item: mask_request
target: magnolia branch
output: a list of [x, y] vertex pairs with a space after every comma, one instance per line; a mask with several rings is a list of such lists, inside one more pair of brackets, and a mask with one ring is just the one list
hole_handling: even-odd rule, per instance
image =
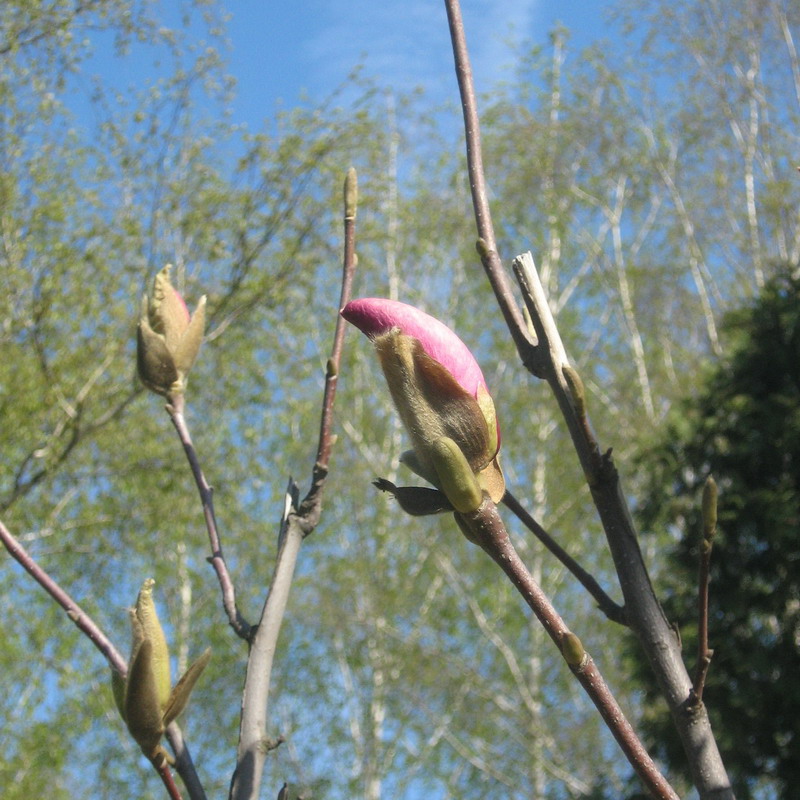
[[[9, 553], [55, 601], [66, 613], [69, 618], [89, 639], [104, 657], [112, 669], [124, 678], [127, 674], [128, 666], [126, 660], [95, 622], [65, 590], [43, 569], [0, 520], [0, 538]], [[168, 729], [167, 735], [176, 757], [175, 766], [188, 790], [191, 800], [207, 800], [190, 754], [186, 746], [179, 726], [173, 722]], [[154, 763], [154, 767], [159, 774], [172, 798], [179, 797], [168, 766]]]
[[[289, 479], [280, 525], [278, 553], [272, 579], [259, 624], [252, 639], [242, 699], [242, 710], [236, 768], [233, 775], [229, 795], [230, 800], [255, 800], [259, 797], [264, 765], [270, 742], [266, 729], [268, 697], [272, 667], [298, 555], [303, 539], [313, 531], [319, 521], [323, 491], [329, 468], [329, 461], [334, 439], [332, 432], [332, 420], [339, 368], [345, 332], [344, 320], [337, 314], [333, 345], [327, 364], [317, 451], [309, 491], [300, 503], [297, 483]], [[343, 266], [339, 309], [348, 303], [356, 265], [355, 250], [355, 225], [357, 198], [357, 181], [355, 169], [350, 168], [344, 186], [344, 243]]]
[[483, 166], [479, 119], [473, 86], [472, 72], [468, 54], [459, 0], [445, 0], [448, 21], [455, 60], [455, 67], [461, 98], [466, 136], [467, 162], [474, 210], [478, 235], [478, 249], [484, 268], [521, 358], [527, 364], [531, 356], [532, 342], [523, 318], [519, 311], [511, 286], [498, 253], [488, 198], [488, 193]]
[[687, 702], [692, 697], [692, 684], [682, 660], [677, 641], [654, 593], [638, 542], [637, 534], [610, 450], [601, 454], [585, 413], [585, 398], [573, 389], [571, 378], [578, 378], [570, 367], [554, 320], [529, 253], [526, 262], [517, 261], [516, 271], [536, 340], [535, 344], [520, 315], [497, 253], [483, 169], [477, 107], [459, 0], [445, 0], [459, 88], [464, 115], [467, 158], [478, 236], [478, 247], [484, 267], [524, 366], [534, 375], [547, 380], [557, 399], [572, 439], [606, 535], [622, 590], [629, 624], [639, 639], [660, 684], [685, 750], [696, 787], [702, 797], [730, 798], [734, 795], [705, 711], [702, 706], [687, 714]]
[[577, 636], [570, 631], [528, 570], [515, 549], [494, 503], [487, 496], [475, 512], [457, 514], [456, 518], [468, 539], [478, 545], [498, 564], [521, 594], [561, 653], [568, 665], [595, 705], [632, 766], [653, 797], [675, 800], [679, 797], [657, 768], [622, 711], [594, 662], [586, 652]]
[[177, 393], [170, 396], [166, 409], [177, 432], [191, 469], [201, 499], [212, 555], [207, 559], [215, 571], [221, 588], [223, 605], [231, 626], [238, 636], [249, 641], [252, 634], [252, 626], [245, 620], [236, 603], [235, 589], [223, 553], [213, 503], [213, 488], [208, 484], [199, 462], [184, 415], [185, 401], [183, 393]]
[[506, 490], [502, 501], [539, 540], [572, 574], [584, 587], [595, 600], [603, 613], [612, 621], [625, 625], [626, 621], [625, 609], [610, 598], [595, 578], [580, 565], [536, 520], [510, 491]]

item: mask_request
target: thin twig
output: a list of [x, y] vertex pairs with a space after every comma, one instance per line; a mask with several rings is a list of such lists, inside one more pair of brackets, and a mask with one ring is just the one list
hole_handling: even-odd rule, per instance
[[236, 603], [235, 590], [223, 553], [213, 505], [213, 490], [206, 479], [199, 462], [184, 415], [185, 399], [183, 393], [170, 396], [166, 409], [177, 432], [187, 458], [201, 499], [212, 555], [207, 559], [216, 572], [222, 593], [222, 601], [229, 623], [238, 636], [248, 641], [252, 634], [252, 626], [245, 620]]
[[717, 510], [717, 487], [713, 477], [709, 476], [704, 486], [702, 504], [703, 533], [700, 552], [698, 590], [698, 651], [696, 669], [693, 685], [693, 698], [696, 704], [702, 703], [703, 689], [713, 653], [708, 644], [708, 617], [710, 562], [714, 536], [716, 532]]
[[164, 785], [171, 800], [181, 800], [183, 799], [173, 777], [170, 769], [162, 750], [158, 755], [151, 760], [154, 767], [161, 778]]
[[[317, 451], [310, 489], [297, 511], [307, 535], [317, 524], [320, 512], [322, 490], [329, 466], [330, 455], [334, 439], [332, 432], [333, 409], [346, 327], [345, 319], [339, 313], [337, 317], [331, 354], [326, 366], [326, 378], [322, 404], [320, 427]], [[355, 206], [357, 191], [355, 170], [351, 168], [345, 182], [344, 242], [343, 267], [339, 306], [340, 310], [349, 302], [356, 265], [355, 249], [356, 213]], [[348, 202], [348, 190], [353, 194]]]
[[[312, 532], [319, 521], [324, 485], [328, 474], [330, 454], [333, 445], [332, 418], [341, 355], [346, 328], [342, 317], [338, 314], [330, 358], [327, 363], [318, 443], [310, 489], [301, 503], [296, 482], [289, 479], [280, 523], [278, 556], [259, 624], [252, 639], [243, 693], [237, 763], [230, 786], [229, 800], [256, 800], [259, 796], [264, 765], [270, 742], [266, 732], [267, 708], [272, 667], [299, 551], [304, 538]], [[339, 309], [348, 303], [356, 264], [354, 245], [355, 231], [356, 170], [350, 169], [345, 184], [344, 243], [342, 282]]]
[[568, 628], [528, 570], [515, 549], [495, 505], [487, 496], [480, 507], [470, 514], [458, 513], [459, 523], [469, 539], [483, 548], [502, 569], [523, 597], [559, 649], [568, 665], [595, 705], [632, 766], [653, 797], [668, 800], [677, 800], [678, 796], [657, 768], [622, 711], [594, 662], [584, 650], [579, 640]]
[[577, 579], [595, 600], [599, 608], [609, 619], [622, 625], [626, 625], [626, 618], [625, 609], [610, 598], [594, 577], [583, 568], [532, 516], [512, 493], [507, 490], [502, 501], [539, 540]]
[[[64, 610], [69, 618], [89, 639], [100, 652], [113, 670], [125, 679], [128, 669], [127, 661], [94, 621], [79, 605], [35, 560], [0, 520], [0, 538], [9, 553]], [[176, 757], [176, 767], [189, 792], [190, 800], [206, 800], [191, 755], [185, 745], [180, 727], [174, 721], [167, 730], [168, 737]]]
[[484, 268], [521, 358], [527, 365], [532, 355], [532, 342], [522, 316], [515, 300], [511, 285], [499, 256], [494, 232], [482, 159], [479, 118], [461, 10], [458, 0], [445, 0], [449, 27], [455, 62], [455, 68], [461, 99], [465, 127], [467, 162], [478, 237], [478, 248]]

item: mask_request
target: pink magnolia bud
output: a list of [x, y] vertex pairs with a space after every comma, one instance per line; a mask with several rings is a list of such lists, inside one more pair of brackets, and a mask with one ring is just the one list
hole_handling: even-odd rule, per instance
[[[353, 300], [341, 312], [343, 317], [361, 330], [373, 340], [396, 407], [411, 437], [414, 448], [414, 459], [405, 459], [415, 470], [442, 488], [448, 485], [466, 487], [466, 497], [476, 497], [468, 488], [470, 475], [442, 476], [442, 469], [451, 469], [441, 463], [442, 440], [452, 441], [464, 455], [468, 468], [494, 500], [500, 500], [504, 491], [504, 483], [496, 457], [500, 439], [494, 407], [481, 370], [469, 349], [447, 326], [425, 313], [407, 304], [379, 298]], [[451, 470], [460, 470], [455, 459]]]
[[163, 395], [184, 392], [187, 375], [196, 358], [203, 338], [205, 321], [205, 297], [202, 297], [194, 314], [190, 314], [182, 297], [172, 285], [169, 276], [171, 265], [166, 265], [156, 276], [151, 297], [143, 296], [137, 335], [137, 365], [141, 381], [152, 390]]
[[342, 316], [371, 338], [395, 328], [419, 341], [425, 353], [445, 367], [462, 387], [475, 398], [479, 387], [487, 389], [485, 380], [479, 365], [466, 345], [451, 329], [437, 319], [408, 304], [381, 298], [365, 298], [351, 301], [342, 311]]

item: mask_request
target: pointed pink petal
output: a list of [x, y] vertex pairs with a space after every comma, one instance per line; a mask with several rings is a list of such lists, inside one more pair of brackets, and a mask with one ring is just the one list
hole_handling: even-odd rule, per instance
[[363, 298], [349, 302], [341, 312], [342, 316], [368, 336], [373, 337], [397, 327], [404, 334], [418, 339], [426, 353], [445, 367], [465, 390], [475, 398], [479, 387], [487, 388], [482, 372], [471, 352], [459, 337], [445, 325], [433, 317], [408, 304], [381, 298]]

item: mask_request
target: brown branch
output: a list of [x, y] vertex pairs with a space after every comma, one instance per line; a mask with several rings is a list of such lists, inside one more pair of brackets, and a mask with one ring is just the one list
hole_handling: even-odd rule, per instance
[[[333, 345], [327, 364], [317, 451], [309, 491], [300, 503], [297, 484], [290, 478], [287, 488], [278, 539], [279, 545], [274, 572], [259, 624], [252, 639], [243, 693], [237, 763], [230, 786], [229, 800], [258, 800], [264, 765], [270, 741], [266, 733], [267, 709], [272, 667], [299, 551], [303, 541], [314, 529], [319, 521], [323, 491], [328, 472], [330, 455], [333, 444], [332, 419], [341, 354], [346, 329], [342, 317], [337, 314]], [[343, 307], [349, 299], [356, 263], [355, 252], [356, 178], [355, 169], [350, 169], [345, 182], [344, 245], [342, 283], [339, 308]]]
[[[337, 317], [331, 354], [326, 366], [326, 377], [323, 398], [317, 451], [310, 489], [297, 511], [297, 515], [301, 520], [307, 536], [315, 526], [319, 519], [322, 489], [328, 472], [331, 449], [333, 444], [332, 427], [333, 410], [346, 326], [344, 318], [339, 313]], [[340, 310], [349, 302], [356, 265], [355, 248], [355, 231], [357, 186], [355, 169], [350, 169], [345, 184], [344, 245], [342, 281], [339, 303]], [[352, 196], [348, 199], [348, 190]]]
[[155, 757], [150, 760], [153, 765], [164, 785], [171, 800], [182, 800], [182, 797], [173, 777], [165, 756], [163, 750], [159, 750]]
[[467, 514], [461, 513], [455, 515], [467, 538], [480, 546], [498, 564], [521, 594], [561, 653], [571, 670], [593, 702], [633, 768], [653, 797], [671, 800], [678, 800], [678, 796], [657, 768], [622, 711], [591, 657], [584, 651], [579, 639], [568, 628], [521, 560], [493, 503], [487, 496], [475, 512]]
[[[80, 606], [35, 560], [0, 520], [0, 538], [9, 553], [64, 610], [69, 618], [89, 639], [100, 652], [112, 668], [124, 678], [127, 674], [128, 666], [126, 660], [94, 621]], [[176, 757], [176, 767], [187, 788], [191, 800], [207, 800], [190, 754], [185, 745], [180, 727], [174, 721], [167, 730], [167, 735]]]
[[[534, 345], [517, 309], [497, 252], [483, 171], [479, 123], [462, 17], [458, 0], [445, 0], [464, 117], [468, 167], [478, 235], [478, 247], [484, 267], [523, 364], [533, 374], [548, 380], [562, 411], [606, 534], [622, 590], [630, 624], [649, 659], [666, 699], [685, 749], [695, 784], [702, 798], [733, 798], [730, 783], [706, 714], [702, 706], [693, 714], [688, 708], [692, 686], [676, 640], [656, 598], [638, 543], [637, 535], [610, 451], [601, 454], [584, 414], [577, 407], [564, 374], [568, 363], [558, 331], [530, 258], [531, 288], [537, 290], [536, 302], [529, 292], [524, 297], [537, 338]], [[524, 269], [517, 269], [517, 278], [526, 292], [520, 276], [529, 277]], [[542, 340], [542, 331], [553, 333], [547, 342]]]
[[593, 576], [589, 573], [540, 525], [511, 492], [507, 490], [502, 501], [539, 540], [573, 575], [584, 587], [595, 600], [599, 608], [610, 620], [623, 625], [627, 625], [625, 609], [610, 598]]
[[447, 15], [454, 55], [456, 75], [460, 93], [465, 127], [467, 162], [478, 237], [478, 249], [484, 268], [521, 358], [527, 365], [532, 357], [532, 341], [513, 294], [512, 288], [498, 253], [489, 203], [482, 158], [479, 117], [459, 0], [445, 0]]
[[212, 555], [207, 559], [216, 572], [222, 593], [222, 602], [230, 625], [239, 637], [249, 641], [252, 634], [252, 626], [245, 620], [236, 603], [235, 590], [222, 550], [213, 503], [213, 490], [206, 479], [199, 462], [184, 415], [185, 400], [183, 394], [175, 394], [170, 397], [166, 409], [177, 432], [191, 469], [201, 500]]
[[693, 705], [692, 683], [683, 661], [679, 643], [655, 595], [638, 541], [638, 536], [610, 449], [602, 453], [587, 417], [585, 401], [577, 372], [569, 366], [563, 343], [529, 252], [514, 259], [514, 270], [537, 336], [538, 361], [561, 410], [605, 533], [625, 601], [628, 624], [637, 636], [655, 674], [683, 744], [695, 784], [702, 798], [730, 798], [734, 797], [705, 708]]

